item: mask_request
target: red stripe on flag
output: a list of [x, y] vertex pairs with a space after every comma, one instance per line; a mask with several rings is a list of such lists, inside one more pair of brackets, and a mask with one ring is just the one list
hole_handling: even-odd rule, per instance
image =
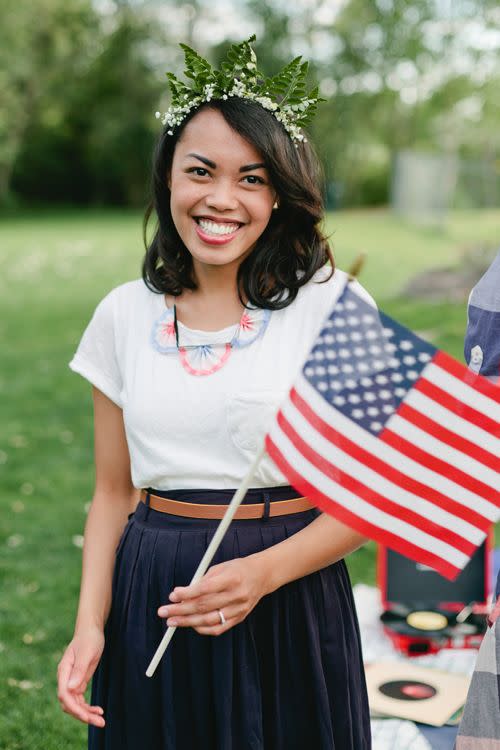
[[[473, 424], [496, 437], [500, 436], [500, 425], [485, 414], [469, 406], [462, 401], [454, 397], [426, 378], [425, 375], [416, 382], [414, 388], [430, 398], [456, 415]], [[500, 463], [497, 459], [497, 471]]]
[[400, 416], [440, 441], [482, 463], [495, 471], [500, 471], [500, 460], [491, 453], [443, 426], [425, 415], [403, 401], [396, 413]]
[[479, 391], [484, 395], [492, 399], [500, 404], [500, 387], [492, 383], [482, 376], [475, 373], [443, 351], [438, 351], [432, 361], [441, 367], [449, 373], [473, 388]]
[[421, 530], [449, 544], [470, 557], [476, 548], [474, 544], [462, 536], [439, 524], [429, 518], [398, 504], [377, 492], [340, 469], [318, 453], [300, 437], [281, 411], [277, 415], [278, 423], [283, 432], [301, 455], [313, 466], [325, 475], [368, 503], [372, 506]]
[[465, 520], [484, 532], [489, 528], [491, 521], [475, 511], [457, 502], [438, 490], [408, 476], [372, 453], [364, 449], [336, 430], [315, 413], [293, 387], [290, 393], [290, 399], [305, 419], [327, 440], [332, 443], [363, 464], [369, 467], [398, 486], [440, 507], [450, 513]]
[[[467, 474], [459, 469], [416, 446], [390, 429], [386, 427], [379, 435], [379, 439], [412, 460], [452, 481], [496, 506], [500, 506], [500, 494], [494, 488]], [[470, 511], [467, 510], [467, 519]]]
[[433, 568], [449, 580], [453, 580], [457, 577], [461, 570], [444, 559], [370, 523], [349, 511], [309, 483], [288, 463], [268, 434], [265, 440], [267, 452], [289, 481], [302, 495], [307, 497], [322, 510], [330, 515], [335, 516], [338, 520], [361, 534], [395, 550], [405, 556]]

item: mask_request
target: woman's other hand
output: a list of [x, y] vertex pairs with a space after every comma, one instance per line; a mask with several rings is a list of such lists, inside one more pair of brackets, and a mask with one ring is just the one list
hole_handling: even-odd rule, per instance
[[87, 629], [83, 632], [75, 635], [67, 647], [64, 654], [59, 663], [57, 672], [58, 680], [58, 697], [62, 710], [83, 722], [98, 727], [104, 727], [103, 709], [98, 706], [90, 706], [85, 699], [85, 692], [88, 684], [97, 666], [104, 647], [104, 635], [102, 629], [96, 627]]
[[[211, 567], [199, 582], [186, 587], [176, 587], [169, 596], [170, 604], [161, 606], [158, 610], [159, 617], [167, 618], [167, 624], [182, 627], [193, 627], [199, 634], [216, 636], [221, 634], [242, 621], [253, 609], [261, 598], [270, 591], [266, 587], [267, 576], [261, 557], [251, 555], [244, 558], [234, 559]], [[219, 611], [223, 613], [226, 623], [222, 623]]]

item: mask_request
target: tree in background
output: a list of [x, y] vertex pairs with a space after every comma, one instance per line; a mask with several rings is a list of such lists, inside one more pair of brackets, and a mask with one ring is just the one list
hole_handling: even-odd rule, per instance
[[237, 0], [231, 5], [215, 0], [194, 0], [177, 3], [172, 0], [70, 0], [4, 0], [0, 13], [0, 88], [3, 100], [0, 115], [0, 205], [10, 189], [22, 200], [72, 201], [77, 203], [144, 204], [153, 142], [159, 129], [153, 111], [163, 108], [166, 89], [164, 70], [183, 70], [178, 41], [191, 43], [217, 62], [231, 41], [239, 41], [253, 31], [257, 32], [259, 65], [268, 76], [274, 74], [292, 54], [303, 54], [310, 62], [311, 85], [318, 82], [325, 99], [311, 128], [325, 168], [331, 204], [372, 204], [387, 202], [391, 160], [398, 149], [423, 147], [498, 162], [500, 155], [498, 78], [500, 11], [495, 0], [296, 0]]
[[3, 0], [0, 11], [0, 87], [2, 103], [0, 109], [0, 203], [6, 200], [16, 163], [33, 134], [40, 128], [56, 129], [63, 122], [66, 95], [84, 75], [89, 62], [97, 53], [99, 20], [89, 0], [37, 0], [36, 4], [29, 0]]
[[332, 53], [319, 70], [323, 90], [333, 96], [323, 107], [314, 127], [332, 177], [343, 185], [345, 203], [386, 203], [391, 160], [398, 149], [421, 147], [460, 153], [476, 125], [472, 111], [462, 104], [474, 96], [479, 97], [486, 110], [498, 97], [485, 84], [498, 69], [500, 16], [497, 4], [488, 0], [349, 0], [326, 29]]
[[[91, 49], [79, 50], [75, 44], [71, 51], [76, 55], [85, 56], [85, 68], [76, 75], [65, 67], [60, 67], [57, 72], [60, 87], [44, 100], [28, 124], [12, 176], [12, 188], [27, 198], [37, 199], [43, 181], [43, 199], [63, 202], [113, 204], [144, 204], [148, 193], [147, 176], [152, 152], [154, 120], [153, 114], [158, 97], [160, 84], [149, 58], [149, 46], [158, 34], [149, 21], [126, 6], [106, 18], [96, 19]], [[49, 114], [55, 107], [58, 119]]]

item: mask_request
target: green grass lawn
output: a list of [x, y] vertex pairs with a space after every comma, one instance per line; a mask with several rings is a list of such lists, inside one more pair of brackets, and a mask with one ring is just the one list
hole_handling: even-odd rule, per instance
[[[0, 380], [0, 568], [2, 579], [0, 589], [0, 747], [6, 750], [50, 750], [85, 747], [86, 728], [61, 712], [56, 697], [56, 665], [71, 635], [78, 593], [81, 551], [79, 543], [93, 482], [90, 387], [68, 370], [67, 363], [96, 304], [111, 287], [138, 276], [142, 257], [141, 216], [132, 212], [94, 212], [50, 212], [1, 219], [0, 230], [0, 329], [3, 341]], [[411, 275], [428, 268], [456, 263], [464, 249], [480, 242], [495, 242], [500, 212], [455, 214], [443, 230], [419, 229], [402, 223], [383, 211], [357, 211], [329, 215], [328, 222], [339, 266], [347, 267], [361, 250], [367, 253], [368, 261], [360, 278], [385, 310], [413, 328], [431, 333], [433, 342], [461, 358], [466, 304], [438, 305], [404, 299], [397, 295]], [[351, 557], [350, 568], [354, 581], [374, 582], [374, 547], [369, 545]]]

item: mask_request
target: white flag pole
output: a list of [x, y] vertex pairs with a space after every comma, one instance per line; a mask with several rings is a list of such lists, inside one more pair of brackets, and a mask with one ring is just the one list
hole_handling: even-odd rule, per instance
[[[256, 455], [248, 472], [241, 484], [235, 493], [198, 567], [191, 581], [191, 584], [198, 582], [203, 576], [207, 570], [237, 510], [245, 496], [252, 480], [255, 472], [265, 452], [265, 445], [263, 444]], [[146, 671], [146, 676], [152, 677], [177, 628], [170, 625], [164, 635]]]

